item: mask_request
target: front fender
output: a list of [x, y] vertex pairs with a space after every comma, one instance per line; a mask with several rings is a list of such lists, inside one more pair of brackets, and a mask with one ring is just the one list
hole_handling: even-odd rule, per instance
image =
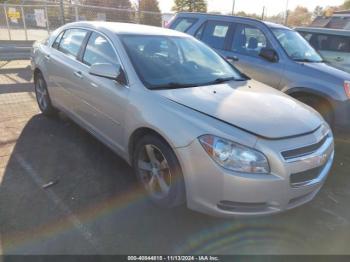
[[282, 91], [288, 94], [291, 94], [295, 92], [305, 92], [318, 95], [326, 98], [331, 101], [343, 101], [347, 100], [343, 85], [348, 76], [346, 73], [321, 63], [300, 63], [293, 63], [288, 66], [283, 79], [281, 83], [281, 91]]

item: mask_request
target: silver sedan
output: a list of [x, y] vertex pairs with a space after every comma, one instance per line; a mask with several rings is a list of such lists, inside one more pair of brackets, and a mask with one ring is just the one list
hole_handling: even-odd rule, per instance
[[140, 25], [99, 22], [80, 22], [66, 25], [53, 32], [47, 40], [33, 45], [32, 61], [37, 99], [41, 111], [48, 116], [55, 115], [59, 110], [63, 112], [125, 159], [133, 168], [143, 188], [153, 202], [162, 207], [173, 207], [186, 203], [189, 208], [212, 215], [227, 217], [241, 215], [260, 215], [276, 213], [301, 205], [313, 199], [322, 186], [332, 165], [334, 153], [333, 136], [328, 126], [319, 114], [307, 106], [259, 82], [250, 79], [236, 69], [206, 45], [187, 35], [171, 30]]

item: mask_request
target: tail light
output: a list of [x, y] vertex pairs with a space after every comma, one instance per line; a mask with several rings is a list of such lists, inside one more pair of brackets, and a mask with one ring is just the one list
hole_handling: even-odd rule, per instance
[[349, 99], [350, 97], [350, 81], [344, 81], [344, 89], [346, 94]]

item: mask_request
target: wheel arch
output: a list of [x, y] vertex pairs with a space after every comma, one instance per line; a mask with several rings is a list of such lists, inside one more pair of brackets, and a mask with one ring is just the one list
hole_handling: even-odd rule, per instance
[[332, 109], [333, 111], [335, 108], [335, 103], [333, 99], [333, 98], [326, 94], [312, 89], [300, 87], [296, 87], [298, 88], [293, 88], [288, 90], [286, 93], [287, 94], [296, 99], [299, 97], [303, 96], [314, 97], [324, 101], [327, 102]]
[[[128, 140], [128, 157], [129, 163], [132, 163], [133, 159], [133, 153], [136, 145], [139, 140], [143, 137], [147, 135], [154, 135], [160, 138], [161, 139], [172, 148], [174, 147], [162, 134], [156, 131], [156, 130], [149, 127], [140, 127], [133, 131]], [[176, 152], [174, 152], [175, 154], [176, 156]]]
[[35, 81], [36, 79], [38, 74], [39, 74], [43, 75], [42, 71], [37, 67], [36, 67], [33, 72], [33, 76]]

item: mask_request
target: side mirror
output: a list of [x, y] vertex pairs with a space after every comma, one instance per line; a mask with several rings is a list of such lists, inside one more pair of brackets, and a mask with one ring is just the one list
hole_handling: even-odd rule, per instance
[[265, 59], [270, 62], [274, 62], [272, 63], [278, 62], [278, 56], [277, 52], [273, 49], [267, 48], [262, 48], [259, 54], [259, 56]]
[[107, 63], [97, 63], [92, 65], [89, 71], [90, 74], [93, 75], [106, 78], [117, 81], [121, 84], [126, 84], [126, 80], [125, 75], [120, 65], [114, 65]]

